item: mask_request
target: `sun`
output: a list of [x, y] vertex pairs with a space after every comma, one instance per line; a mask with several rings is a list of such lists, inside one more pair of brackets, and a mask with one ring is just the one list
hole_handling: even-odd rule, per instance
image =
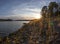
[[41, 17], [39, 16], [34, 17], [37, 19], [38, 19]]
[[37, 19], [39, 19], [43, 16], [39, 15], [36, 15], [35, 18]]

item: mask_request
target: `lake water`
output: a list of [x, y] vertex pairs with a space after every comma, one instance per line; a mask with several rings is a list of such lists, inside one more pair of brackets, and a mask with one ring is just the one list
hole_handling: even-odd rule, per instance
[[25, 24], [22, 23], [28, 23], [30, 21], [3, 21], [5, 22], [0, 22], [0, 36], [4, 36], [8, 35], [8, 34], [18, 30], [19, 29]]

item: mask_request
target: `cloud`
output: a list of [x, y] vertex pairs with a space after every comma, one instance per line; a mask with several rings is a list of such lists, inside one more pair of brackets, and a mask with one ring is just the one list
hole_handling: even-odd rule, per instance
[[11, 17], [9, 18], [14, 17], [14, 18], [17, 17], [15, 18], [23, 16], [24, 17], [29, 17], [33, 16], [33, 17], [41, 15], [40, 14], [41, 8], [46, 5], [47, 5], [52, 1], [54, 1], [59, 2], [56, 0], [0, 0], [0, 16], [2, 16]]
[[23, 8], [25, 9], [21, 9], [23, 10], [35, 12], [37, 13], [41, 11], [41, 9], [37, 8], [32, 8], [34, 9], [30, 8]]

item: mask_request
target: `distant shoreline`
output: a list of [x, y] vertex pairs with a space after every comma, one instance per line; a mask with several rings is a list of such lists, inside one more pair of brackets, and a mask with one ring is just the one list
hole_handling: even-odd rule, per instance
[[[14, 21], [34, 21], [32, 20], [11, 20]], [[1, 20], [1, 22], [2, 22], [2, 21]]]
[[6, 19], [0, 19], [0, 21], [34, 21], [32, 20], [18, 20]]

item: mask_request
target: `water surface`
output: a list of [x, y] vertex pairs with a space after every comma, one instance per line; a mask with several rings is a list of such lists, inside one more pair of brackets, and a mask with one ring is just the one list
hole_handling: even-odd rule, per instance
[[4, 36], [8, 35], [8, 34], [18, 30], [20, 28], [25, 24], [22, 23], [28, 23], [30, 21], [2, 21], [4, 22], [0, 22], [0, 36]]

